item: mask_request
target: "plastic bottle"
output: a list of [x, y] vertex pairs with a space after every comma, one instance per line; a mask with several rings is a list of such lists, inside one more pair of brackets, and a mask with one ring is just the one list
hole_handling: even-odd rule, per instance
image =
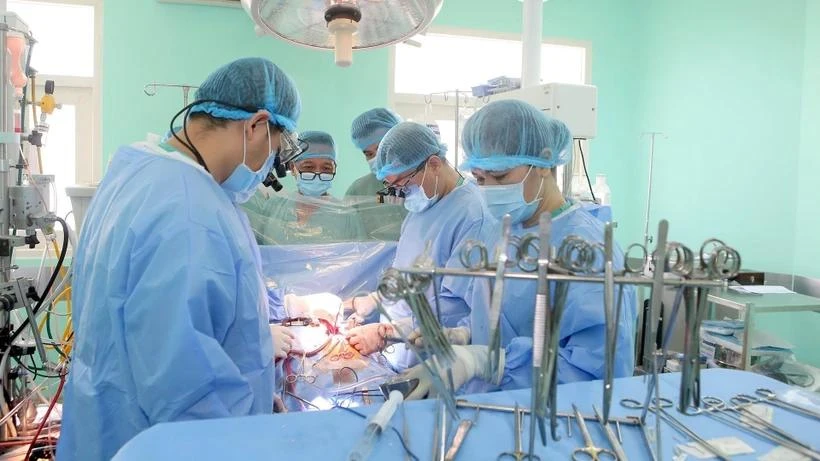
[[606, 181], [606, 175], [598, 174], [596, 178], [595, 184], [593, 188], [594, 193], [597, 200], [600, 205], [611, 205], [611, 191]]

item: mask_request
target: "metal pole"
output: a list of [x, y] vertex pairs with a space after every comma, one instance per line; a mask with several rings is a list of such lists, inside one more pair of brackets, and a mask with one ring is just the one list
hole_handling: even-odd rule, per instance
[[455, 134], [454, 159], [455, 163], [454, 167], [458, 169], [459, 161], [459, 148], [460, 140], [459, 131], [460, 125], [459, 121], [460, 109], [460, 91], [456, 88], [455, 95], [456, 102], [455, 107], [455, 118], [454, 116]]
[[655, 151], [655, 139], [657, 135], [664, 135], [660, 132], [648, 132], [650, 133], [644, 133], [650, 135], [650, 150], [649, 161], [648, 184], [648, 188], [646, 205], [645, 218], [644, 241], [644, 247], [648, 249], [650, 244], [653, 240], [649, 233], [651, 202], [651, 197], [653, 185], [654, 149]]
[[[8, 28], [7, 24], [0, 24], [0, 77], [0, 138], [0, 191], [0, 238], [8, 237], [10, 216], [8, 183], [9, 167], [8, 157], [10, 152], [17, 152], [9, 148], [13, 143], [13, 116], [11, 112], [10, 97], [14, 94], [12, 90], [9, 75], [9, 54], [7, 50], [7, 38]], [[10, 336], [9, 328], [10, 324], [10, 312], [3, 309], [0, 312], [0, 331], [4, 337], [2, 347], [10, 348], [11, 344], [5, 344]], [[4, 361], [0, 373], [0, 386], [4, 390], [0, 398], [5, 398], [10, 387], [8, 361]], [[10, 276], [11, 256], [1, 256], [0, 261], [0, 282], [9, 282]], [[7, 0], [0, 0], [0, 15], [5, 15], [7, 11]], [[9, 435], [4, 426], [0, 431], [0, 439], [5, 440]], [[0, 350], [4, 354], [7, 350]]]
[[[418, 274], [434, 276], [453, 276], [495, 278], [495, 271], [439, 268], [404, 267], [395, 269], [400, 272], [408, 274]], [[663, 279], [661, 283], [665, 286], [670, 287], [691, 286], [717, 288], [724, 288], [728, 285], [726, 281], [722, 281], [702, 279]], [[604, 276], [582, 275], [571, 275], [555, 273], [549, 273], [546, 279], [553, 281], [587, 283], [604, 283]], [[652, 286], [655, 282], [652, 278], [636, 275], [621, 275], [614, 277], [614, 283], [644, 286]], [[505, 272], [504, 279], [528, 280], [537, 281], [538, 273]]]
[[539, 85], [540, 81], [541, 55], [541, 46], [543, 26], [543, 0], [523, 0], [522, 60], [522, 88]]

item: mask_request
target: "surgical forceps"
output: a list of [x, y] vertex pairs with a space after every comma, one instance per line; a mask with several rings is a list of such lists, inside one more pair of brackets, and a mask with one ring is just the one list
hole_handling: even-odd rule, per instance
[[[425, 338], [423, 349], [431, 359], [427, 360], [422, 360], [422, 351], [412, 343], [408, 341], [404, 343], [420, 359], [420, 363], [431, 377], [432, 386], [443, 401], [448, 413], [454, 418], [458, 418], [458, 412], [455, 402], [453, 384], [452, 371], [451, 367], [443, 367], [437, 354], [445, 354], [447, 351], [434, 349], [430, 341]], [[379, 281], [378, 291], [383, 298], [390, 300], [397, 300], [404, 296], [408, 296], [410, 289], [399, 271], [392, 269], [388, 269]], [[378, 308], [392, 326], [393, 324], [397, 331], [402, 331], [391, 317], [388, 311], [379, 303]], [[444, 336], [440, 326], [428, 324], [426, 328], [436, 328], [439, 335]], [[421, 308], [427, 308], [427, 317], [429, 318], [429, 305], [424, 298]], [[452, 347], [444, 337], [445, 346], [449, 348], [449, 352], [454, 354]], [[443, 376], [447, 376], [449, 387], [444, 381]], [[422, 328], [423, 335], [427, 332]], [[435, 322], [435, 318], [430, 322]], [[445, 356], [441, 358], [447, 360]]]
[[293, 384], [298, 381], [302, 381], [311, 384], [315, 383], [316, 376], [312, 374], [306, 374], [305, 361], [306, 363], [306, 354], [302, 354], [301, 367], [301, 371], [297, 373], [288, 374], [284, 380], [289, 384]]
[[514, 452], [504, 452], [500, 454], [497, 459], [500, 461], [508, 458], [513, 459], [516, 461], [521, 461], [525, 459], [536, 461], [541, 459], [536, 455], [525, 453], [523, 450], [522, 434], [523, 412], [517, 404], [513, 414], [514, 418], [514, 439], [515, 437], [514, 446]]
[[[418, 322], [421, 334], [424, 339], [424, 349], [431, 355], [436, 355], [448, 365], [452, 363], [455, 358], [455, 354], [443, 331], [441, 324], [437, 318], [440, 313], [440, 309], [434, 314], [425, 293], [430, 281], [434, 277], [419, 274], [409, 275], [404, 275], [395, 269], [388, 269], [383, 275], [378, 287], [378, 291], [382, 298], [392, 301], [404, 300], [409, 307], [414, 317]], [[438, 292], [433, 294], [438, 300]]]
[[[547, 277], [549, 266], [549, 245], [540, 245], [537, 265], [538, 271], [537, 289], [535, 302], [533, 334], [533, 385], [531, 391], [531, 407], [532, 415], [530, 420], [529, 441], [529, 455], [533, 456], [535, 439], [535, 425], [538, 424], [542, 445], [546, 445], [546, 407], [549, 396], [545, 387], [546, 381], [543, 372], [547, 367], [548, 356], [543, 355], [552, 331], [546, 332], [551, 320], [552, 313], [549, 304], [549, 284]], [[551, 227], [551, 216], [547, 213], [543, 213], [539, 219], [539, 241], [549, 243]]]
[[704, 242], [700, 249], [700, 256], [701, 269], [711, 278], [725, 280], [733, 278], [739, 273], [741, 266], [741, 259], [740, 255], [735, 249], [728, 246], [722, 241], [718, 239], [713, 238]]
[[628, 461], [628, 458], [621, 444], [620, 438], [615, 434], [610, 426], [606, 423], [594, 404], [592, 407], [595, 416], [602, 428], [609, 442], [619, 461]]
[[764, 388], [760, 388], [755, 391], [755, 394], [761, 397], [756, 401], [763, 403], [765, 403], [776, 406], [789, 411], [808, 417], [816, 419], [820, 419], [820, 414], [817, 413], [805, 408], [795, 405], [778, 398], [776, 394], [769, 389]]
[[618, 460], [617, 456], [611, 449], [601, 448], [595, 446], [587, 428], [584, 419], [576, 405], [572, 405], [574, 414], [584, 440], [584, 447], [576, 448], [572, 454], [573, 461], [579, 461], [582, 459], [586, 459], [594, 461], [600, 461], [604, 459], [610, 459], [614, 461]]
[[[718, 458], [722, 460], [728, 461], [729, 457], [693, 431], [677, 419], [667, 412], [664, 408], [670, 408], [674, 405], [671, 400], [664, 398], [660, 398], [655, 401], [656, 406], [650, 406], [649, 410], [655, 413], [657, 417], [662, 418], [667, 424], [680, 433], [699, 444]], [[635, 399], [621, 399], [621, 405], [630, 409], [642, 409], [645, 407]]]
[[603, 421], [605, 425], [608, 421], [611, 404], [614, 376], [615, 349], [617, 344], [617, 333], [620, 316], [623, 284], [621, 288], [617, 306], [613, 306], [614, 300], [613, 233], [613, 224], [609, 222], [605, 225], [604, 262], [604, 305], [606, 338], [603, 401]]
[[705, 414], [722, 423], [757, 436], [768, 441], [781, 445], [794, 451], [816, 460], [820, 460], [820, 454], [812, 449], [792, 440], [766, 430], [755, 423], [744, 424], [740, 416], [740, 412], [731, 412], [732, 416], [726, 411], [730, 409], [722, 400], [711, 397], [704, 397], [703, 401], [707, 408], [694, 408], [689, 415], [694, 415]]
[[500, 317], [502, 306], [504, 290], [504, 275], [508, 261], [507, 248], [511, 232], [511, 217], [507, 214], [502, 219], [502, 236], [497, 257], [496, 277], [494, 282], [489, 319], [491, 331], [488, 347], [488, 376], [494, 377], [498, 375], [500, 363], [501, 336]]
[[740, 395], [731, 398], [728, 404], [716, 397], [705, 397], [704, 401], [713, 406], [719, 408], [725, 408], [726, 411], [734, 412], [738, 417], [742, 416], [746, 419], [745, 423], [767, 431], [790, 442], [813, 451], [811, 445], [801, 441], [789, 433], [756, 414], [749, 409], [749, 406], [755, 403], [755, 399], [747, 399], [748, 396]]
[[[516, 266], [523, 272], [531, 273], [537, 271], [537, 261], [540, 250], [540, 237], [532, 232], [521, 237], [510, 235], [505, 246], [499, 245], [495, 251], [507, 253], [507, 269]], [[470, 271], [497, 270], [497, 261], [490, 260], [490, 253], [484, 242], [476, 240], [468, 240], [460, 250], [459, 257], [461, 264]]]

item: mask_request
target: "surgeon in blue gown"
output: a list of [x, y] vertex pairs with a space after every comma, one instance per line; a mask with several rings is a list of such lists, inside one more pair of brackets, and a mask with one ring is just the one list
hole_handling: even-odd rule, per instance
[[260, 191], [242, 207], [248, 216], [259, 245], [321, 244], [369, 240], [357, 209], [353, 206], [330, 195], [330, 190], [337, 174], [336, 151], [335, 143], [330, 134], [320, 131], [303, 131], [298, 138], [306, 145], [306, 149], [291, 166], [296, 182], [297, 191], [289, 194], [280, 193], [266, 199]]
[[[548, 116], [526, 102], [510, 100], [490, 103], [478, 111], [464, 126], [463, 145], [467, 160], [463, 167], [471, 170], [492, 214], [500, 218], [508, 213], [512, 219], [512, 234], [519, 236], [538, 230], [538, 222], [542, 214], [548, 213], [552, 216], [551, 245], [558, 247], [566, 236], [573, 234], [593, 242], [604, 242], [604, 223], [591, 215], [580, 206], [562, 195], [555, 180], [555, 168], [568, 162], [572, 153], [572, 135], [565, 124]], [[502, 343], [505, 348], [503, 378], [480, 376], [486, 366], [487, 354], [482, 346], [457, 347], [459, 362], [453, 368], [456, 384], [462, 384], [475, 377], [496, 381], [504, 389], [531, 387], [533, 318], [536, 283], [508, 280], [505, 285], [501, 321]], [[605, 327], [602, 284], [575, 283], [569, 285], [564, 315], [560, 327], [557, 378], [560, 383], [601, 379], [604, 373], [605, 341]], [[637, 313], [634, 288], [626, 286], [623, 295], [615, 356], [615, 377], [632, 376], [634, 363], [634, 332]], [[623, 270], [623, 252], [617, 247], [614, 254], [615, 270]], [[424, 383], [410, 398], [422, 397], [430, 386]], [[420, 366], [409, 372], [429, 382]], [[554, 296], [555, 286], [553, 282], [550, 293]], [[473, 328], [479, 320], [473, 319]]]
[[[465, 180], [445, 158], [446, 148], [429, 127], [413, 122], [402, 122], [389, 130], [379, 145], [376, 159], [377, 177], [392, 187], [406, 191], [404, 205], [409, 213], [403, 223], [393, 266], [398, 268], [409, 267], [424, 253], [429, 241], [429, 257], [437, 267], [462, 268], [458, 252], [461, 245], [470, 239], [486, 241], [496, 234], [496, 221], [490, 214], [476, 185]], [[471, 316], [474, 310], [485, 309], [489, 302], [489, 285], [486, 279], [458, 277], [442, 277], [438, 286], [438, 291], [441, 319], [448, 337], [454, 344], [469, 344], [472, 335], [486, 336], [486, 332], [472, 331]], [[401, 332], [393, 332], [394, 326], [384, 321], [363, 325], [348, 331], [349, 342], [361, 352], [366, 354], [385, 347], [385, 337], [404, 333], [418, 337], [417, 327], [408, 306], [402, 302], [386, 306], [392, 319], [398, 323]], [[399, 344], [387, 357], [397, 369], [402, 370], [418, 361], [403, 344]], [[361, 318], [367, 317], [376, 307], [376, 295], [372, 295], [351, 299], [348, 306]], [[428, 299], [432, 307], [436, 306], [432, 286], [428, 290]]]
[[248, 199], [273, 166], [277, 155], [283, 160], [294, 152], [290, 136], [300, 113], [300, 99], [295, 85], [275, 64], [260, 58], [245, 58], [227, 64], [210, 75], [196, 92], [196, 101], [182, 110], [184, 127], [163, 144], [157, 141], [140, 142], [118, 149], [90, 205], [73, 264], [73, 325], [76, 337], [66, 392], [58, 458], [62, 460], [101, 461], [111, 459], [120, 447], [137, 434], [157, 423], [272, 413], [274, 392], [274, 353], [258, 250], [247, 220], [239, 205]]

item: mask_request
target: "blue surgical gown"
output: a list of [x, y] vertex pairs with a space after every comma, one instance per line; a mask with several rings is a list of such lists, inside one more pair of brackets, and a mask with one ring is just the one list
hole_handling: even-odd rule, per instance
[[165, 153], [155, 145], [141, 143], [118, 149], [90, 205], [73, 263], [73, 326], [76, 338], [64, 402], [64, 413], [58, 449], [60, 461], [109, 461], [123, 444], [149, 426], [165, 422], [272, 413], [274, 389], [274, 361], [259, 254], [246, 218], [205, 170], [177, 153]]
[[[558, 383], [602, 379], [604, 374], [605, 340], [605, 323], [602, 284], [574, 283], [569, 285], [564, 314], [560, 325], [559, 352], [557, 375]], [[501, 320], [502, 341], [507, 353], [505, 372], [501, 387], [505, 390], [532, 386], [532, 347], [533, 319], [536, 284], [530, 281], [518, 280], [506, 280]], [[615, 356], [615, 377], [632, 376], [634, 366], [634, 336], [637, 311], [634, 286], [625, 286], [618, 325], [617, 346]], [[554, 219], [551, 228], [551, 245], [558, 247], [566, 236], [573, 234], [590, 241], [604, 242], [604, 223], [591, 215], [578, 204], [574, 204], [571, 208]], [[623, 251], [616, 245], [614, 256], [614, 266], [616, 271], [623, 269]], [[520, 225], [513, 226], [512, 234], [521, 236], [530, 232], [537, 232], [537, 228], [526, 229]], [[550, 283], [551, 302], [555, 300], [555, 283]], [[617, 302], [619, 289], [616, 284], [615, 297]]]
[[[491, 241], [497, 233], [497, 222], [489, 212], [477, 186], [471, 182], [465, 182], [421, 213], [409, 213], [403, 222], [393, 267], [400, 268], [412, 267], [417, 258], [424, 253], [428, 242], [430, 242], [430, 256], [436, 267], [464, 269], [459, 256], [459, 249], [467, 240]], [[486, 309], [490, 293], [488, 280], [479, 278], [446, 276], [437, 278], [436, 282], [439, 294], [439, 304], [442, 323], [445, 327], [470, 326], [472, 309]], [[393, 353], [386, 354], [393, 365], [401, 371], [417, 362], [417, 358], [401, 344], [397, 344]], [[385, 306], [393, 320], [412, 318], [410, 308], [403, 302]], [[436, 307], [431, 285], [426, 292], [431, 307]]]

